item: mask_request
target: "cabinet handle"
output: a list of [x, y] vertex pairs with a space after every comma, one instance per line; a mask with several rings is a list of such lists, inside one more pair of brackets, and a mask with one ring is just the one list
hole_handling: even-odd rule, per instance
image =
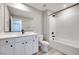
[[32, 41], [35, 42], [35, 40]]
[[8, 41], [5, 42], [8, 43]]
[[53, 39], [54, 41], [54, 38]]
[[25, 42], [26, 44], [28, 43], [26, 42]]
[[9, 46], [12, 47], [13, 47], [13, 45]]
[[22, 44], [24, 44], [23, 42]]

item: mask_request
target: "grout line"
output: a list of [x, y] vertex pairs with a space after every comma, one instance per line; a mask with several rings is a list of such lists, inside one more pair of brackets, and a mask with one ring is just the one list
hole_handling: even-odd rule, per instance
[[67, 55], [58, 50], [53, 48], [49, 48], [48, 52], [46, 53], [45, 53], [40, 50], [37, 54], [38, 55], [57, 55], [53, 53], [57, 52], [61, 54], [59, 55]]

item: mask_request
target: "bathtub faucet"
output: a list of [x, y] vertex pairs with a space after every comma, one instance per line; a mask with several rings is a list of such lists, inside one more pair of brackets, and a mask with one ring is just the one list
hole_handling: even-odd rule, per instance
[[53, 41], [54, 39], [55, 35], [54, 37], [54, 32], [52, 32]]
[[55, 36], [52, 36], [53, 38], [54, 41]]

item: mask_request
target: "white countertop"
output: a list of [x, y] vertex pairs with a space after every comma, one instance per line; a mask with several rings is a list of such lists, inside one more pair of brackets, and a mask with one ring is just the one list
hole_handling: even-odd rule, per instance
[[24, 36], [35, 35], [37, 35], [37, 33], [31, 32], [26, 32], [23, 34], [20, 32], [11, 32], [7, 33], [0, 33], [0, 39], [11, 38]]

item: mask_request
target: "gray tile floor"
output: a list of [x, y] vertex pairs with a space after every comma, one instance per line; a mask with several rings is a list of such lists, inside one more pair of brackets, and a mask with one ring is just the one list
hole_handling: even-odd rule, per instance
[[50, 48], [47, 53], [43, 52], [40, 50], [38, 53], [38, 55], [65, 55], [65, 54], [55, 49], [51, 48]]

